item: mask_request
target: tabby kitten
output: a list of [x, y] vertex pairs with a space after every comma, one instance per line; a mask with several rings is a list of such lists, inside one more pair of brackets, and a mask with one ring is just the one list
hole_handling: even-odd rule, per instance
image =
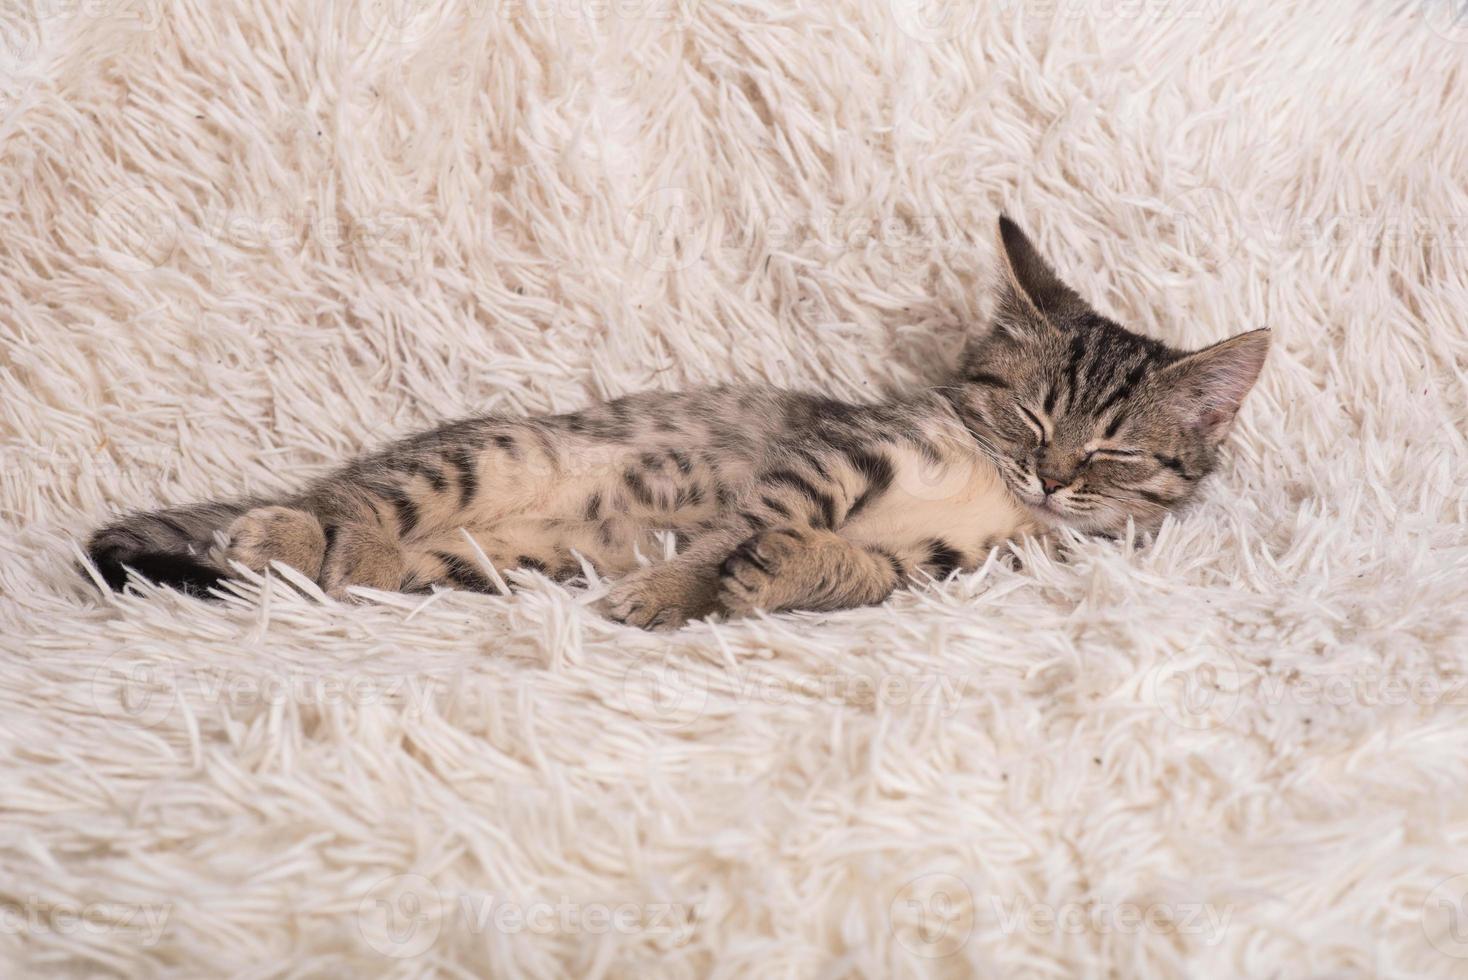
[[[438, 585], [491, 591], [493, 568], [526, 567], [565, 579], [591, 568], [618, 579], [600, 605], [610, 618], [641, 627], [669, 627], [716, 612], [738, 617], [758, 610], [833, 610], [880, 602], [908, 579], [973, 568], [991, 548], [1015, 537], [1065, 525], [1086, 533], [1121, 534], [1129, 522], [1153, 530], [1214, 467], [1220, 442], [1266, 359], [1268, 331], [1256, 330], [1189, 354], [1130, 332], [1096, 312], [1058, 278], [1014, 222], [999, 218], [1001, 269], [994, 325], [970, 341], [951, 383], [883, 404], [860, 404], [763, 387], [723, 387], [680, 393], [647, 392], [568, 414], [534, 418], [472, 416], [366, 455], [286, 498], [207, 503], [127, 516], [93, 535], [89, 555], [111, 588], [122, 589], [129, 569], [161, 583], [200, 593], [230, 573], [232, 561], [261, 573], [275, 560], [293, 566], [338, 598], [353, 586], [421, 592]], [[677, 556], [646, 565], [643, 557], [662, 553], [662, 533], [675, 535]]]

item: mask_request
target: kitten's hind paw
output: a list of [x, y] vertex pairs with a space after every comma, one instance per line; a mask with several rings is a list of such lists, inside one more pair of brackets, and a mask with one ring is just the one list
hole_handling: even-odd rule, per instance
[[235, 520], [226, 531], [228, 543], [223, 554], [227, 560], [239, 562], [254, 571], [263, 573], [272, 561], [280, 561], [300, 571], [313, 580], [319, 577], [326, 543], [323, 528], [314, 515], [301, 510], [280, 506], [266, 506], [252, 509]]

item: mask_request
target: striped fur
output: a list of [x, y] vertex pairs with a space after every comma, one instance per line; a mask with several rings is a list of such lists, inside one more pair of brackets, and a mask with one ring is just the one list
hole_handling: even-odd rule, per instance
[[[539, 418], [476, 417], [455, 421], [366, 455], [282, 500], [206, 504], [128, 516], [95, 533], [88, 551], [111, 587], [123, 587], [127, 571], [203, 594], [237, 563], [261, 572], [274, 560], [292, 565], [338, 597], [354, 586], [410, 590], [494, 587], [482, 558], [499, 568], [526, 567], [563, 579], [580, 575], [584, 562], [619, 581], [601, 604], [609, 616], [644, 627], [671, 626], [708, 613], [746, 614], [758, 609], [835, 609], [878, 602], [912, 576], [942, 576], [972, 566], [1003, 541], [1063, 524], [1094, 533], [1118, 533], [1131, 520], [1148, 528], [1188, 498], [1215, 463], [1218, 445], [1263, 362], [1268, 333], [1259, 330], [1189, 355], [1128, 331], [1093, 311], [1057, 277], [1015, 225], [1000, 219], [1002, 271], [995, 323], [970, 343], [954, 383], [883, 404], [858, 405], [810, 394], [747, 386], [633, 395], [573, 413]], [[661, 553], [663, 532], [679, 542], [677, 557], [644, 567], [638, 558]]]

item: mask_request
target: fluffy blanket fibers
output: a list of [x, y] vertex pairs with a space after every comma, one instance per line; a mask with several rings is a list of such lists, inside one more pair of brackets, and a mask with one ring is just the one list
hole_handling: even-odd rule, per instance
[[[1464, 507], [1468, 265], [1468, 30], [1449, 8], [1327, 0], [1011, 0], [988, 4], [755, 0], [25, 0], [5, 5], [0, 44], [0, 427], [0, 954], [5, 974], [199, 976], [1448, 976], [1468, 973], [1468, 556]], [[512, 598], [454, 593], [338, 604], [273, 576], [215, 604], [149, 589], [103, 598], [75, 570], [77, 539], [115, 510], [289, 486], [365, 446], [459, 413], [560, 411], [631, 390], [753, 378], [858, 397], [940, 379], [966, 328], [982, 322], [998, 211], [1011, 212], [1101, 309], [1170, 342], [1197, 345], [1267, 323], [1277, 344], [1206, 498], [1149, 542], [1078, 541], [1059, 562], [1034, 552], [857, 611], [696, 625], [668, 636], [612, 626], [588, 608], [600, 590], [515, 574]]]

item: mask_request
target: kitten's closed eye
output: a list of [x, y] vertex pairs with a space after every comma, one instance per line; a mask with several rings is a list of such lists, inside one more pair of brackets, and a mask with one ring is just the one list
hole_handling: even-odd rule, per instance
[[1038, 416], [1021, 404], [1016, 403], [1016, 408], [1033, 430], [1035, 436], [1042, 446], [1047, 442], [1047, 429]]

